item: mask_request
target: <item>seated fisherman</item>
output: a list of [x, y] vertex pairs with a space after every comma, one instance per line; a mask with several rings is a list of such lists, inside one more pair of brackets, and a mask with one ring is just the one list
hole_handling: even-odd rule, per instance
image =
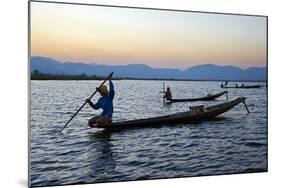
[[172, 95], [171, 91], [169, 87], [167, 87], [167, 91], [166, 89], [165, 94], [163, 98], [168, 100], [172, 100]]

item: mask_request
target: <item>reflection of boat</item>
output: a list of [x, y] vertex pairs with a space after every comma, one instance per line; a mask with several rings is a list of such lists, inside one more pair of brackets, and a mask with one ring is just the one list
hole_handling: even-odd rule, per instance
[[232, 88], [241, 89], [245, 89], [260, 88], [264, 86], [260, 84], [256, 84], [258, 85], [251, 85], [237, 86], [229, 86], [221, 85], [221, 88]]
[[173, 125], [185, 123], [192, 123], [210, 119], [215, 117], [229, 110], [235, 106], [243, 102], [245, 105], [245, 99], [247, 99], [243, 97], [239, 97], [234, 100], [211, 106], [205, 108], [201, 106], [200, 107], [202, 108], [200, 112], [194, 113], [191, 111], [184, 112], [168, 115], [150, 118], [134, 120], [132, 120], [121, 122], [116, 122], [114, 123], [110, 126], [99, 126], [97, 125], [94, 127], [99, 128], [103, 128], [107, 131], [116, 131], [126, 129], [135, 128], [150, 127], [162, 125]]
[[204, 97], [198, 98], [181, 99], [175, 99], [167, 100], [168, 103], [175, 102], [189, 102], [202, 101], [206, 101], [213, 100], [225, 94], [226, 94], [226, 95], [228, 99], [227, 92], [228, 91], [223, 91], [223, 92], [216, 94], [212, 95], [208, 95]]

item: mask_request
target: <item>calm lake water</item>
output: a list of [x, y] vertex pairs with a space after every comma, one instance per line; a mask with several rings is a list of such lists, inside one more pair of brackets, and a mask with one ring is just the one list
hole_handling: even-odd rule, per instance
[[[184, 124], [174, 127], [149, 128], [126, 130], [119, 132], [109, 133], [96, 129], [91, 129], [87, 126], [87, 122], [90, 117], [100, 114], [101, 111], [95, 111], [87, 105], [73, 120], [63, 132], [59, 131], [75, 111], [82, 105], [84, 101], [102, 81], [31, 81], [31, 121], [30, 134], [31, 145], [30, 164], [31, 186], [40, 186], [120, 181], [165, 178], [255, 172], [267, 171], [267, 96], [266, 87], [259, 89], [229, 89], [229, 100], [241, 96], [247, 97], [246, 102], [251, 112], [248, 116], [246, 110], [242, 104], [240, 104], [216, 119], [198, 124]], [[114, 121], [121, 121], [162, 115], [189, 110], [189, 106], [200, 104], [211, 105], [227, 101], [223, 95], [215, 101], [188, 103], [177, 103], [170, 105], [164, 105], [162, 101], [162, 81], [142, 81], [120, 80], [113, 81], [116, 94], [114, 100]], [[188, 98], [205, 96], [209, 93], [217, 93], [223, 91], [219, 86], [220, 82], [165, 81], [165, 85], [171, 87], [174, 98]], [[92, 100], [95, 101], [99, 98], [99, 93]]]

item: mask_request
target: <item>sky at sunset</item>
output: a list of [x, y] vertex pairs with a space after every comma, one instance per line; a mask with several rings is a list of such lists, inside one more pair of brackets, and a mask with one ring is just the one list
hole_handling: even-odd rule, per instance
[[244, 68], [255, 66], [262, 67], [266, 66], [266, 17], [242, 16], [232, 15], [171, 11], [106, 7], [50, 3], [32, 2], [30, 19], [31, 27], [31, 56], [43, 56], [53, 58], [62, 61], [75, 61], [85, 63], [92, 63], [116, 65], [135, 64], [146, 64], [154, 67], [183, 69], [200, 64], [232, 65]]

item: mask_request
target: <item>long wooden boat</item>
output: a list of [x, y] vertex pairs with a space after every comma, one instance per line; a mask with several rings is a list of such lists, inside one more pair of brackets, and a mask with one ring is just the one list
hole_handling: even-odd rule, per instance
[[126, 129], [138, 128], [151, 127], [159, 126], [168, 125], [172, 126], [178, 124], [189, 123], [200, 122], [206, 120], [211, 119], [229, 110], [239, 104], [243, 102], [246, 107], [245, 101], [246, 97], [240, 97], [233, 100], [226, 102], [207, 107], [201, 112], [197, 113], [193, 113], [190, 111], [177, 113], [169, 115], [161, 116], [150, 118], [141, 119], [125, 121], [121, 122], [115, 122], [110, 126], [99, 126], [97, 125], [94, 127], [98, 128], [102, 128], [106, 130], [104, 131], [118, 131]]
[[221, 88], [227, 88], [242, 89], [247, 89], [260, 88], [264, 86], [260, 84], [257, 85], [251, 85], [239, 86], [235, 87], [237, 86], [229, 86], [221, 85]]
[[179, 102], [188, 102], [203, 101], [208, 101], [213, 100], [225, 94], [226, 94], [227, 98], [229, 97], [227, 95], [228, 91], [223, 91], [223, 92], [212, 95], [208, 95], [204, 97], [197, 98], [181, 99], [175, 99], [167, 100], [168, 103]]

